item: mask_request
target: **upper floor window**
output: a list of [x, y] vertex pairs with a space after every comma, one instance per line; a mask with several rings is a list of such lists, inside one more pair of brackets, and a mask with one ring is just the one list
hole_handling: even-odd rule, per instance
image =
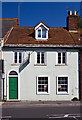
[[46, 65], [46, 55], [47, 53], [46, 52], [42, 52], [38, 51], [39, 52], [35, 52], [35, 65]]
[[47, 40], [48, 38], [48, 34], [49, 28], [42, 23], [41, 23], [35, 27], [35, 38], [38, 40]]
[[23, 55], [22, 52], [14, 52], [14, 63], [22, 63], [23, 59]]
[[66, 64], [66, 52], [58, 52], [58, 58], [57, 63], [60, 64]]
[[46, 38], [46, 30], [45, 29], [42, 29], [38, 30], [38, 38]]
[[45, 63], [44, 56], [44, 52], [37, 52], [37, 63], [40, 64], [44, 64]]

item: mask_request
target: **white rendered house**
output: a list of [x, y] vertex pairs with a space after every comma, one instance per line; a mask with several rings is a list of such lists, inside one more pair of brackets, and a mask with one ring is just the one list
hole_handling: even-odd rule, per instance
[[[13, 28], [10, 34], [7, 38], [5, 43], [3, 47], [4, 67], [5, 76], [4, 89], [4, 95], [7, 101], [8, 100], [20, 100], [39, 101], [37, 100], [50, 101], [71, 100], [75, 97], [79, 99], [80, 98], [79, 93], [80, 95], [79, 80], [79, 46], [80, 48], [79, 39], [79, 32], [74, 27], [74, 30], [70, 30], [70, 22], [68, 22], [68, 29], [61, 27], [57, 28], [48, 26], [42, 21], [39, 23], [34, 27], [13, 27]], [[77, 15], [72, 15], [73, 20], [75, 16], [78, 18], [78, 16]], [[69, 13], [69, 17], [71, 16]]]

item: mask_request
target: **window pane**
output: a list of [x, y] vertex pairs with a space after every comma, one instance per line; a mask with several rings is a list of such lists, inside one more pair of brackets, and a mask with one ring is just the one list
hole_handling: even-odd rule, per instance
[[65, 53], [66, 52], [62, 53], [62, 63], [66, 64], [65, 63], [65, 58], [66, 60], [65, 55]]
[[46, 38], [46, 30], [42, 29], [42, 38]]
[[44, 53], [41, 53], [41, 63], [44, 63]]
[[61, 64], [61, 53], [58, 53], [58, 63]]
[[23, 54], [19, 53], [19, 63], [22, 63], [22, 55]]
[[37, 55], [37, 63], [40, 63], [40, 52], [38, 52]]
[[17, 52], [15, 52], [14, 55], [14, 62], [17, 63]]
[[38, 37], [41, 37], [41, 30], [38, 30]]

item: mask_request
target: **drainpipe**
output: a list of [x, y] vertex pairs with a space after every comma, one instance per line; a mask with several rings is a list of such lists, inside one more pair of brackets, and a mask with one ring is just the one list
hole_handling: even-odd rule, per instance
[[1, 38], [1, 61], [3, 58], [2, 48], [3, 46], [3, 38]]
[[0, 38], [1, 44], [1, 62], [2, 74], [2, 78], [1, 76], [2, 82], [2, 100], [4, 100], [4, 66], [3, 53], [2, 49], [3, 45], [3, 38]]

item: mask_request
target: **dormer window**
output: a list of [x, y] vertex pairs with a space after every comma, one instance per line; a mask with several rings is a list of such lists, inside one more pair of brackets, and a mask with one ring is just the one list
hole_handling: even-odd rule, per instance
[[46, 29], [39, 29], [38, 32], [37, 36], [38, 34], [38, 38], [46, 38]]
[[47, 40], [48, 38], [48, 34], [49, 28], [42, 23], [38, 23], [40, 24], [36, 26], [35, 29], [35, 39], [38, 40]]

